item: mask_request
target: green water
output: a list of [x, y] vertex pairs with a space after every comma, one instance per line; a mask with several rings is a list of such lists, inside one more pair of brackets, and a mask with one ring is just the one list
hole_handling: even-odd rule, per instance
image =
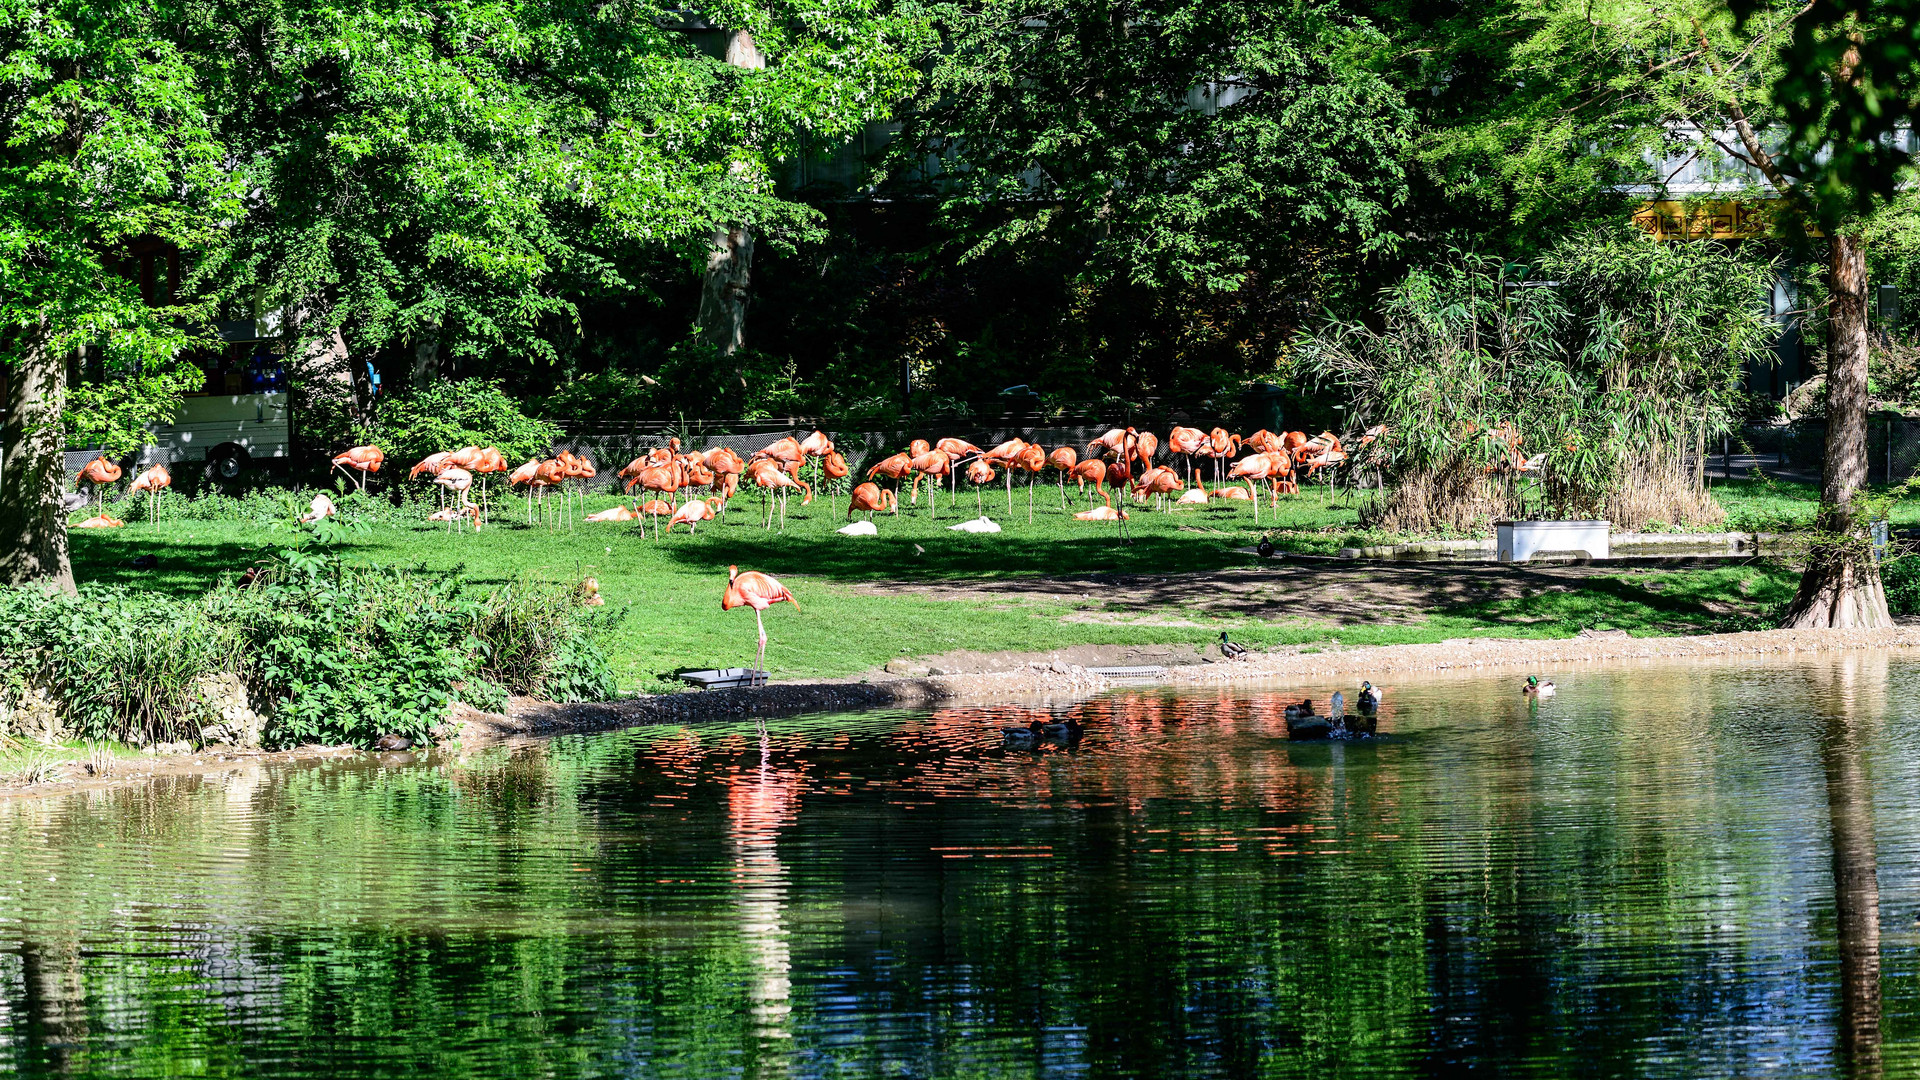
[[1559, 673], [1560, 695], [1533, 708], [1510, 677], [1396, 683], [1373, 743], [1287, 744], [1276, 691], [1123, 692], [1073, 706], [1090, 731], [1077, 750], [1004, 751], [997, 730], [1032, 716], [1024, 706], [885, 713], [606, 734], [456, 757], [389, 755], [0, 803], [0, 1072], [48, 1075], [509, 1077], [1900, 1076], [1920, 1069], [1920, 754], [1910, 721], [1920, 702], [1920, 665], [1872, 654], [1790, 665]]

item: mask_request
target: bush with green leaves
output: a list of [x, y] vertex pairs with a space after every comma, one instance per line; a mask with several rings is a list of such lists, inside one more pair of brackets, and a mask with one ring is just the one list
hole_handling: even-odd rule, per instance
[[562, 433], [555, 424], [526, 415], [519, 402], [504, 392], [497, 381], [471, 379], [438, 382], [400, 392], [379, 405], [375, 441], [389, 457], [388, 469], [404, 468], [434, 452], [457, 450], [467, 446], [495, 446], [511, 465], [547, 454]]
[[262, 738], [269, 747], [311, 743], [367, 745], [384, 733], [426, 739], [457, 700], [485, 709], [503, 708], [510, 692], [568, 701], [610, 697], [616, 692], [611, 667], [596, 641], [603, 615], [582, 606], [577, 592], [562, 585], [522, 582], [491, 590], [479, 590], [454, 576], [346, 566], [333, 557], [298, 547], [266, 565], [247, 588], [223, 587], [193, 600], [92, 585], [71, 598], [30, 589], [0, 589], [0, 715], [36, 699], [51, 702], [66, 736], [142, 743], [200, 738], [189, 702], [205, 677], [238, 675], [253, 709], [267, 716]]
[[[1351, 396], [1355, 429], [1384, 424], [1389, 434], [1368, 446], [1363, 457], [1397, 480], [1375, 521], [1392, 532], [1477, 531], [1493, 516], [1606, 517], [1629, 529], [1654, 521], [1707, 522], [1719, 515], [1701, 473], [1705, 447], [1738, 424], [1745, 411], [1744, 366], [1769, 362], [1778, 328], [1761, 302], [1772, 265], [1709, 246], [1590, 235], [1572, 238], [1541, 258], [1530, 274], [1494, 259], [1470, 258], [1413, 273], [1382, 293], [1377, 321], [1332, 324], [1300, 340], [1302, 368], [1319, 372]], [[1536, 482], [1516, 483], [1515, 459], [1545, 455]]]

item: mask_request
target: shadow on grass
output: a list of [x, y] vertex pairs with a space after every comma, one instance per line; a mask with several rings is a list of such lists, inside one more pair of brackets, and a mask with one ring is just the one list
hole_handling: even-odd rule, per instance
[[[185, 597], [203, 593], [221, 581], [235, 579], [265, 555], [287, 546], [288, 539], [274, 535], [269, 542], [251, 544], [220, 540], [191, 540], [174, 535], [159, 540], [151, 535], [118, 535], [104, 531], [77, 532], [70, 536], [70, 555], [76, 582], [127, 587]], [[150, 569], [134, 566], [133, 559], [151, 555], [156, 562]]]

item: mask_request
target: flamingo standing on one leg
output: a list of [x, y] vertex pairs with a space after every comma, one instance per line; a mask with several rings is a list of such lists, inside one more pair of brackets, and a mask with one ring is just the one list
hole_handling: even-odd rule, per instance
[[1028, 444], [1023, 440], [1016, 437], [1000, 444], [982, 455], [983, 459], [1006, 470], [1006, 481], [1007, 513], [1012, 514], [1011, 485], [1012, 464], [1026, 449]]
[[1189, 469], [1189, 484], [1195, 481], [1194, 456], [1204, 452], [1208, 444], [1208, 435], [1196, 428], [1173, 426], [1166, 441], [1170, 454], [1180, 454], [1186, 456]]
[[337, 468], [359, 470], [359, 489], [364, 491], [367, 475], [379, 471], [384, 461], [384, 452], [377, 446], [368, 445], [353, 447], [332, 459], [332, 465]]
[[[866, 478], [870, 481], [881, 475], [894, 480], [896, 493], [898, 484], [906, 477], [912, 474], [912, 455], [905, 453], [896, 453], [878, 462], [870, 468]], [[894, 511], [897, 515], [897, 493]], [[915, 484], [917, 488], [917, 478]]]
[[674, 525], [683, 523], [688, 524], [690, 535], [694, 532], [698, 523], [702, 521], [712, 520], [715, 516], [720, 503], [719, 498], [709, 498], [704, 500], [692, 500], [684, 504], [672, 513], [666, 528], [669, 533]]
[[[850, 475], [850, 467], [842, 455], [836, 450], [830, 450], [821, 458], [820, 469], [826, 481], [837, 481]], [[837, 512], [834, 489], [830, 486], [828, 490], [830, 495], [830, 513]]]
[[767, 516], [763, 527], [771, 527], [773, 516], [773, 493], [776, 488], [780, 490], [780, 528], [783, 532], [788, 489], [798, 488], [804, 491], [803, 506], [811, 500], [812, 492], [804, 482], [792, 476], [771, 459], [761, 459], [749, 465], [749, 477], [767, 493]]
[[[950, 506], [957, 502], [957, 472], [960, 466], [970, 459], [981, 456], [984, 452], [977, 446], [966, 440], [954, 437], [939, 439], [932, 447], [948, 454], [952, 460], [953, 470], [948, 473], [950, 488]], [[916, 456], [926, 451], [922, 449], [915, 452]], [[915, 446], [921, 445], [917, 440]]]
[[723, 612], [741, 606], [751, 606], [756, 612], [758, 643], [754, 671], [763, 670], [767, 636], [764, 628], [763, 613], [767, 608], [781, 601], [792, 603], [796, 611], [800, 610], [797, 601], [786, 587], [770, 576], [756, 571], [740, 572], [737, 567], [729, 565], [729, 583], [723, 595], [721, 604]]
[[994, 481], [996, 477], [992, 464], [984, 458], [976, 458], [965, 469], [967, 479], [976, 487], [976, 510], [984, 516], [980, 493], [980, 485]]
[[1072, 446], [1063, 446], [1057, 448], [1048, 455], [1047, 464], [1059, 472], [1061, 503], [1063, 510], [1068, 506], [1064, 491], [1064, 481], [1075, 468], [1078, 463], [1078, 453]]
[[171, 486], [171, 477], [164, 465], [154, 464], [139, 474], [130, 484], [127, 494], [128, 498], [145, 491], [149, 496], [149, 521], [157, 521], [157, 498], [159, 492]]
[[88, 462], [80, 471], [80, 477], [89, 484], [93, 498], [102, 502], [101, 488], [116, 482], [122, 477], [123, 471], [120, 466], [100, 456]]

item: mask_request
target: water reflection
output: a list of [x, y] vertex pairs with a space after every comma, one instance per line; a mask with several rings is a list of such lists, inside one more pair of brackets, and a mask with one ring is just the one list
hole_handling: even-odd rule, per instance
[[[1386, 695], [1378, 739], [1341, 744], [1289, 743], [1280, 706], [1329, 687], [1121, 692], [1090, 701], [796, 719], [695, 729], [658, 728], [436, 758], [336, 762], [0, 805], [0, 1072], [82, 1076], [189, 1073], [271, 1076], [1426, 1076], [1883, 1076], [1913, 1072], [1920, 966], [1907, 898], [1920, 886], [1920, 751], [1896, 716], [1920, 687], [1915, 665], [1867, 653], [1830, 662], [1555, 674], [1560, 696], [1532, 703], [1506, 677], [1405, 680]], [[1087, 727], [1079, 745], [1007, 750], [998, 730], [1073, 715]]]

